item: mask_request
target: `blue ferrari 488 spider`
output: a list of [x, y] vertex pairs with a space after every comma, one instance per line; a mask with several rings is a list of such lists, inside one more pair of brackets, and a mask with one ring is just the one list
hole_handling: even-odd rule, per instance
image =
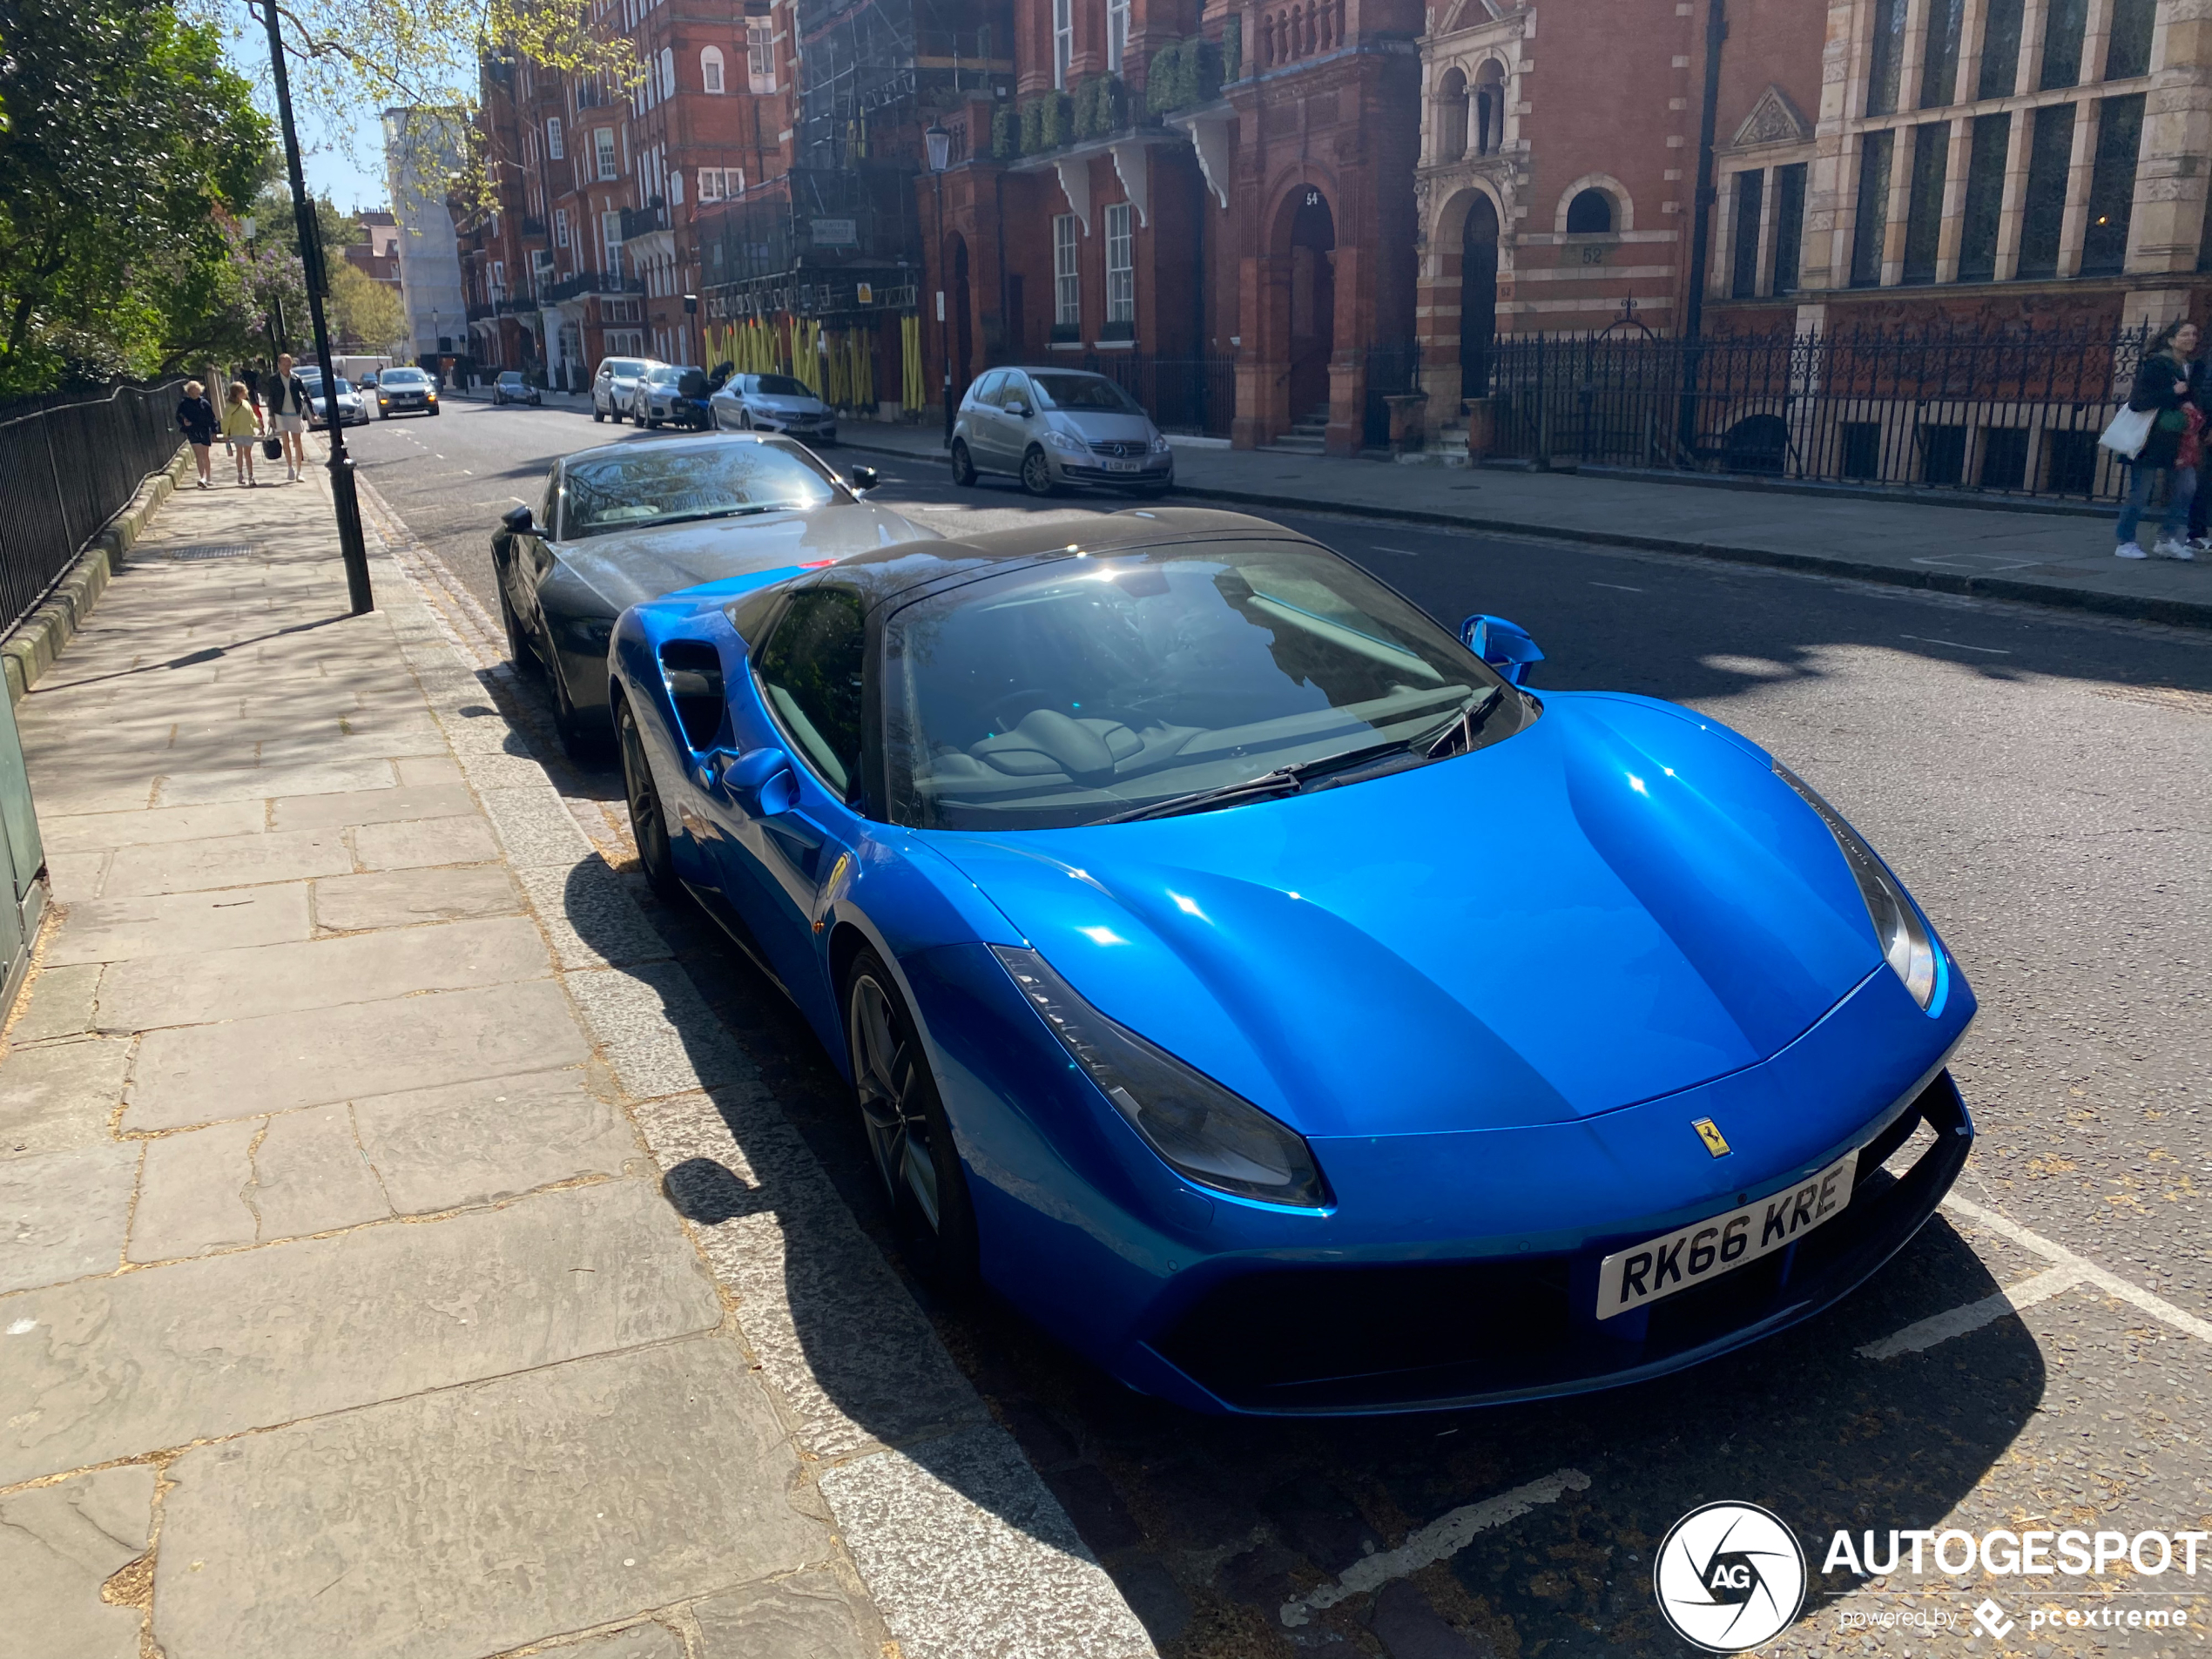
[[1691, 711], [1635, 695], [1530, 691], [1536, 647], [1512, 624], [1477, 616], [1457, 639], [1393, 590], [1321, 546], [1258, 518], [1149, 509], [752, 574], [631, 607], [611, 637], [610, 693], [644, 868], [663, 895], [693, 895], [787, 992], [853, 1085], [860, 1121], [914, 1259], [951, 1287], [981, 1281], [1131, 1386], [1204, 1412], [1320, 1414], [1433, 1408], [1612, 1386], [1696, 1363], [1804, 1319], [1865, 1281], [1928, 1217], [1967, 1157], [1973, 1130], [1945, 1063], [1975, 1010], [1966, 982], [1896, 876], [1830, 805], [1758, 746]]

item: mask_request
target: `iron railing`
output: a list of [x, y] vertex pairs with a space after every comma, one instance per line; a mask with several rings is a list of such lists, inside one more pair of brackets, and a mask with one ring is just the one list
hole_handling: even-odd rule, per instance
[[2147, 331], [2092, 335], [2024, 334], [2011, 337], [1949, 333], [1817, 334], [1693, 341], [1628, 336], [1520, 336], [1498, 339], [1488, 352], [1487, 384], [1466, 384], [1463, 396], [1492, 398], [1496, 417], [1494, 455], [1548, 463], [1602, 464], [1827, 483], [1958, 490], [2098, 502], [2114, 501], [2127, 486], [2124, 468], [2096, 439], [2127, 397]]
[[132, 496], [146, 475], [168, 462], [184, 441], [173, 421], [184, 376], [157, 382], [124, 381], [103, 392], [53, 395], [0, 408], [0, 497], [8, 506], [0, 515], [0, 610], [7, 631], [42, 602], [84, 547]]

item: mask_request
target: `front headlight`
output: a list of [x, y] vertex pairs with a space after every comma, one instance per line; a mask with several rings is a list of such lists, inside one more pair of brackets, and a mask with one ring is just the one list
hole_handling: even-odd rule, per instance
[[1088, 446], [1080, 438], [1056, 428], [1049, 428], [1043, 435], [1043, 442], [1063, 452], [1081, 454], [1086, 451]]
[[1937, 968], [1934, 943], [1916, 907], [1873, 850], [1817, 792], [1779, 761], [1774, 761], [1773, 771], [1806, 801], [1825, 825], [1841, 849], [1867, 908], [1885, 958], [1920, 1008], [1927, 1009], [1937, 983]]
[[1171, 445], [1164, 435], [1156, 434], [1151, 442], [1150, 452], [1155, 455], [1163, 455], [1170, 453]]
[[1035, 951], [993, 946], [995, 954], [1062, 1045], [1113, 1105], [1169, 1165], [1196, 1184], [1235, 1196], [1316, 1210], [1330, 1204], [1325, 1183], [1305, 1141], [1288, 1127], [1091, 1008]]

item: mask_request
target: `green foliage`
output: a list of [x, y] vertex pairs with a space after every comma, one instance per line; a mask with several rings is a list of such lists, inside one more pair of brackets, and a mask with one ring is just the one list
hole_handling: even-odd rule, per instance
[[1224, 19], [1221, 48], [1221, 78], [1224, 84], [1232, 84], [1243, 78], [1244, 70], [1243, 19], [1241, 14], [1232, 12]]
[[1160, 48], [1148, 64], [1147, 107], [1154, 115], [1190, 108], [1212, 101], [1218, 95], [1222, 82], [1222, 48], [1214, 43], [1196, 37]]
[[991, 131], [991, 153], [998, 159], [1010, 159], [1020, 152], [1021, 135], [1021, 115], [1014, 107], [1001, 106], [994, 111]]
[[1046, 147], [1042, 136], [1045, 98], [1035, 98], [1024, 102], [1020, 107], [1020, 151], [1025, 154], [1036, 153]]
[[1040, 150], [1057, 149], [1072, 141], [1075, 135], [1075, 113], [1072, 98], [1063, 91], [1043, 95], [1040, 132]]
[[249, 261], [227, 225], [270, 173], [270, 125], [253, 109], [249, 84], [225, 66], [216, 30], [184, 23], [165, 0], [0, 0], [0, 100], [12, 118], [0, 134], [0, 398], [125, 373], [149, 374], [241, 341], [253, 318]]
[[377, 281], [341, 255], [329, 259], [329, 323], [334, 344], [347, 349], [381, 354], [405, 340], [409, 331], [400, 298], [389, 286]]
[[1079, 84], [1074, 95], [1074, 138], [1082, 138], [1104, 137], [1121, 131], [1128, 123], [1128, 99], [1123, 84], [1116, 75], [1096, 76]]

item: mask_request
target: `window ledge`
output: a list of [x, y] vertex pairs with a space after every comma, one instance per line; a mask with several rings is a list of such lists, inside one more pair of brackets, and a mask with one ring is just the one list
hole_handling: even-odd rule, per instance
[[1103, 340], [1094, 342], [1090, 349], [1106, 352], [1134, 351], [1136, 343], [1134, 339], [1121, 340]]
[[1049, 349], [1056, 352], [1077, 352], [1087, 349], [1080, 340], [1073, 341], [1054, 341], [1049, 344]]

